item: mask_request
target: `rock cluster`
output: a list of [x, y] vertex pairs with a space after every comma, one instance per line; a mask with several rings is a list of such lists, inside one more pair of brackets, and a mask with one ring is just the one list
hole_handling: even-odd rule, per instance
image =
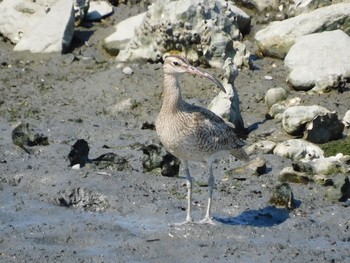
[[105, 40], [105, 47], [111, 46], [110, 42], [114, 42], [114, 49], [121, 50], [116, 58], [120, 61], [146, 60], [151, 61], [161, 61], [164, 53], [169, 52], [180, 52], [184, 54], [192, 61], [199, 62], [213, 66], [221, 67], [228, 56], [233, 58], [237, 52], [237, 47], [234, 47], [234, 40], [241, 40], [243, 34], [249, 31], [250, 25], [250, 17], [243, 11], [231, 3], [223, 0], [209, 1], [202, 0], [198, 1], [178, 0], [180, 1], [160, 0], [150, 6], [148, 11], [144, 15], [133, 18], [134, 26], [130, 27], [136, 29], [134, 34], [124, 47], [123, 39], [118, 41], [118, 37], [122, 35], [121, 33], [116, 33], [113, 38], [110, 37]]
[[[350, 44], [350, 25], [349, 21], [350, 13], [350, 3], [345, 1], [342, 3], [333, 4], [318, 8], [310, 12], [304, 13], [288, 19], [273, 22], [255, 34], [255, 39], [261, 53], [265, 55], [285, 59], [285, 66], [289, 73], [287, 81], [291, 86], [297, 90], [312, 90], [319, 93], [327, 92], [332, 88], [336, 88], [340, 86], [350, 78], [350, 49], [348, 48]], [[308, 0], [302, 4], [307, 4]]]

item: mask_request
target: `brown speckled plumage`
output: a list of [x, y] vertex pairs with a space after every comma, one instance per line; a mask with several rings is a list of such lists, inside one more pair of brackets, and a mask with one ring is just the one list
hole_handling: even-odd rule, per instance
[[188, 199], [188, 210], [186, 222], [192, 222], [191, 211], [191, 190], [192, 180], [189, 174], [187, 161], [207, 161], [209, 166], [210, 175], [209, 180], [209, 199], [206, 217], [202, 221], [202, 223], [213, 223], [210, 217], [210, 211], [211, 195], [214, 179], [212, 173], [212, 162], [222, 154], [229, 152], [237, 158], [245, 160], [249, 158], [242, 148], [244, 144], [237, 136], [234, 131], [232, 124], [228, 123], [218, 116], [209, 110], [188, 103], [182, 99], [179, 83], [179, 76], [184, 73], [188, 73], [201, 76], [212, 80], [219, 88], [224, 89], [220, 82], [215, 78], [209, 74], [201, 71], [196, 68], [191, 66], [187, 60], [183, 57], [175, 55], [171, 55], [165, 58], [163, 69], [164, 69], [164, 85], [163, 102], [162, 107], [156, 122], [156, 129], [162, 143], [167, 150], [182, 161], [189, 186]]

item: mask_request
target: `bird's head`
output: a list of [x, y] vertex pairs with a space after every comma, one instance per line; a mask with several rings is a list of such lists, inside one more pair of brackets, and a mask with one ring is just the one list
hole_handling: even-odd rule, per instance
[[164, 58], [164, 64], [163, 66], [164, 74], [177, 76], [182, 74], [185, 73], [189, 73], [193, 75], [198, 75], [205, 78], [209, 79], [215, 83], [223, 92], [225, 92], [225, 88], [223, 86], [220, 81], [219, 81], [213, 76], [206, 72], [202, 71], [195, 67], [191, 65], [190, 64], [189, 62], [185, 57], [177, 55], [169, 55]]

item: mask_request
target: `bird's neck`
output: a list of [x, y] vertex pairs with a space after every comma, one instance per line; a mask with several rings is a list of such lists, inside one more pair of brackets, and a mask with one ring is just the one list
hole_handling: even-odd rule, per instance
[[173, 113], [179, 111], [182, 107], [184, 103], [183, 98], [182, 100], [181, 92], [179, 84], [179, 80], [177, 76], [172, 75], [168, 74], [164, 74], [164, 87], [163, 98], [162, 111], [172, 112]]

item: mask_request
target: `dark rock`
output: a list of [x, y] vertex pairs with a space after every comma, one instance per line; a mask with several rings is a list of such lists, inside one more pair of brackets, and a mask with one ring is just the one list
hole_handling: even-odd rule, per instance
[[285, 183], [288, 182], [293, 183], [306, 184], [314, 181], [312, 177], [313, 176], [311, 176], [304, 172], [295, 171], [293, 168], [294, 167], [284, 167], [286, 168], [282, 169], [279, 175], [278, 180]]
[[123, 157], [121, 157], [114, 153], [108, 153], [104, 154], [95, 159], [91, 160], [97, 167], [99, 169], [106, 169], [122, 171], [130, 168], [129, 165], [128, 161]]
[[141, 129], [144, 130], [155, 130], [155, 124], [153, 123], [145, 122], [143, 123], [142, 124]]
[[100, 194], [94, 192], [94, 191], [78, 187], [73, 189], [68, 189], [59, 192], [53, 197], [53, 201], [55, 205], [69, 207], [74, 207], [82, 209], [86, 211], [103, 211], [110, 206], [108, 199], [104, 196]]
[[83, 139], [80, 139], [76, 141], [76, 142], [72, 147], [70, 152], [68, 155], [68, 157], [70, 161], [70, 166], [73, 166], [77, 164], [80, 164], [80, 166], [84, 166], [89, 160], [88, 157], [89, 151], [89, 147], [87, 142]]
[[48, 137], [42, 134], [37, 127], [28, 123], [20, 123], [12, 132], [12, 140], [14, 144], [20, 147], [26, 151], [29, 152], [26, 148], [27, 146], [30, 147], [40, 145], [44, 146], [49, 145], [48, 138]]
[[344, 128], [344, 125], [338, 118], [337, 114], [331, 113], [329, 114], [319, 115], [314, 118], [307, 126], [307, 128], [304, 134], [305, 139], [313, 143], [325, 143], [332, 140], [341, 139]]
[[142, 150], [145, 155], [143, 162], [143, 166], [144, 172], [150, 172], [160, 167], [161, 171], [161, 176], [166, 176], [173, 177], [178, 175], [179, 171], [180, 161], [176, 157], [169, 153], [165, 151], [165, 150], [162, 146], [152, 144], [143, 147]]
[[269, 201], [270, 203], [275, 205], [284, 207], [288, 209], [292, 209], [296, 207], [295, 202], [292, 190], [288, 183], [282, 183], [274, 188], [272, 194], [272, 195]]
[[292, 163], [293, 170], [297, 172], [303, 172], [309, 175], [313, 175], [314, 174], [314, 170], [311, 164], [305, 162], [297, 161]]
[[12, 186], [18, 186], [22, 178], [22, 176], [20, 175], [16, 175], [8, 179], [8, 184]]

